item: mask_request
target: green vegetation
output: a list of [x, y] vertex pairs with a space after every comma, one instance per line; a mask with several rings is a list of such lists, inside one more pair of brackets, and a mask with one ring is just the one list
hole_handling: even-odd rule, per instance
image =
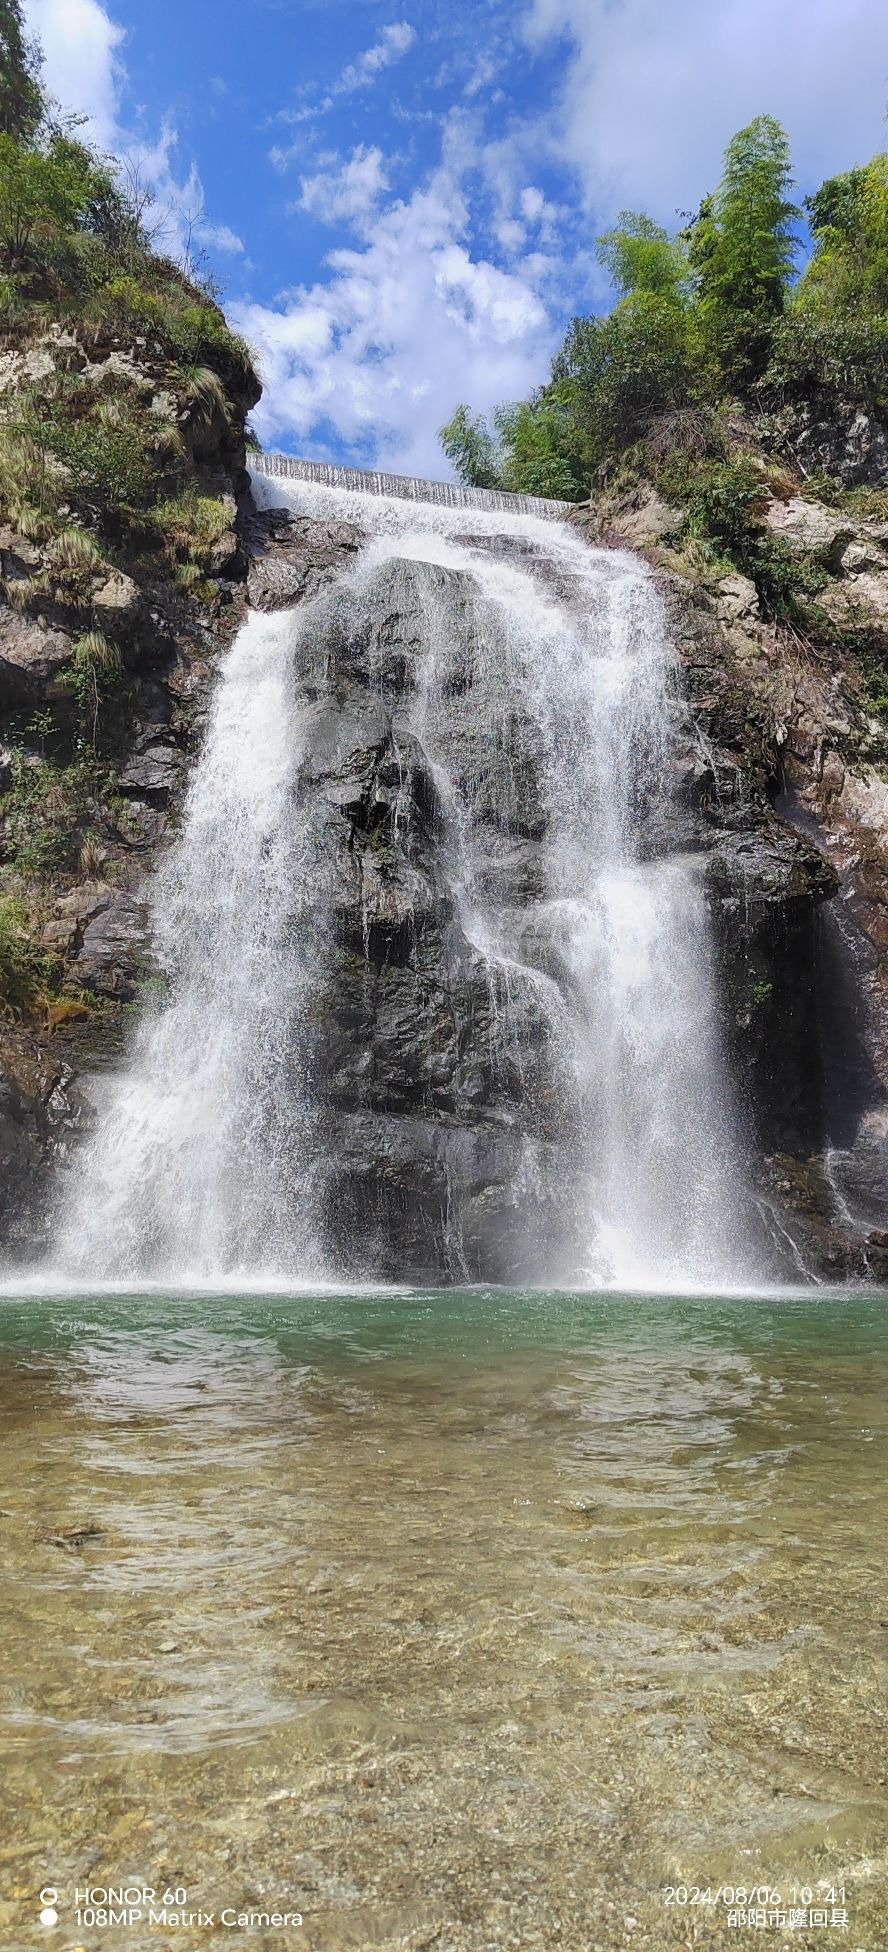
[[790, 173], [789, 145], [782, 129], [770, 116], [760, 116], [734, 137], [726, 149], [722, 182], [713, 197], [707, 197], [685, 235], [688, 263], [694, 275], [693, 305], [703, 353], [729, 390], [747, 390], [766, 369], [776, 321], [783, 315], [796, 251], [793, 228], [801, 213], [789, 199]]
[[20, 704], [5, 717], [0, 755], [0, 1018], [42, 1013], [52, 1023], [102, 1007], [100, 1000], [66, 986], [64, 956], [43, 949], [43, 926], [55, 895], [68, 883], [97, 875], [111, 881], [120, 867], [114, 849], [138, 843], [143, 829], [128, 799], [117, 796], [117, 772], [151, 667], [152, 635], [172, 584], [184, 600], [218, 601], [218, 576], [231, 553], [232, 504], [215, 492], [229, 449], [234, 462], [246, 412], [260, 391], [247, 347], [225, 322], [211, 282], [161, 253], [151, 237], [152, 200], [134, 176], [80, 140], [76, 124], [60, 120], [42, 89], [39, 51], [23, 29], [22, 0], [0, 0], [0, 348], [8, 374], [0, 406], [0, 519], [14, 531], [4, 557], [0, 598], [27, 623], [47, 626], [47, 674], [36, 678], [37, 704]]
[[721, 183], [674, 236], [642, 212], [622, 212], [615, 227], [597, 240], [597, 253], [619, 295], [610, 314], [573, 319], [553, 364], [550, 380], [526, 402], [496, 410], [490, 424], [462, 404], [441, 431], [441, 443], [459, 478], [467, 483], [582, 501], [594, 490], [644, 476], [678, 512], [677, 536], [753, 576], [767, 612], [788, 617], [815, 595], [819, 572], [790, 559], [757, 521], [768, 486], [768, 467], [793, 463], [795, 430], [812, 419], [840, 425], [859, 407], [888, 420], [888, 155], [827, 181], [805, 204], [812, 248], [803, 273], [795, 275], [804, 217], [791, 198], [791, 166], [786, 134], [770, 116], [759, 116], [728, 143]]
[[33, 136], [43, 116], [43, 97], [39, 79], [40, 55], [36, 46], [26, 40], [20, 0], [0, 0], [0, 133], [25, 140]]
[[22, 743], [12, 745], [7, 782], [0, 795], [0, 817], [3, 829], [3, 879], [18, 883], [39, 880], [58, 872], [77, 867], [85, 831], [95, 818], [97, 798], [104, 781], [102, 765], [87, 750], [66, 763], [37, 753]]
[[56, 972], [54, 959], [36, 947], [31, 934], [27, 906], [20, 897], [0, 894], [0, 1019], [9, 1020], [33, 1011], [34, 1007], [45, 999], [53, 984]]
[[217, 378], [223, 388], [255, 393], [250, 355], [243, 341], [231, 331], [209, 290], [199, 288], [184, 269], [153, 250], [143, 211], [144, 195], [126, 186], [112, 161], [99, 156], [46, 116], [28, 137], [0, 132], [0, 332], [19, 335], [56, 320], [74, 320], [86, 338], [144, 337], [155, 354]]
[[[229, 328], [211, 290], [151, 246], [149, 198], [113, 162], [78, 140], [72, 127], [56, 121], [40, 87], [39, 54], [24, 36], [19, 0], [0, 0], [0, 348], [26, 351], [53, 326], [74, 326], [78, 343], [90, 356], [52, 355], [52, 369], [10, 391], [0, 426], [0, 512], [36, 543], [82, 530], [121, 546], [166, 548], [166, 536], [150, 514], [186, 494], [203, 444], [223, 437], [259, 391], [247, 346]], [[53, 561], [70, 572], [88, 570], [86, 545], [65, 544]], [[138, 341], [138, 358], [104, 355]], [[20, 580], [16, 601], [29, 601]], [[156, 396], [145, 368], [154, 372]]]

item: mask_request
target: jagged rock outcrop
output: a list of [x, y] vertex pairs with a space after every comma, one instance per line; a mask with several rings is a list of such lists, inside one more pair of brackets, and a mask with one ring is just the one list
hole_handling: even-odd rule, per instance
[[[19, 466], [15, 444], [36, 383], [63, 419], [69, 397], [72, 425], [90, 425], [91, 408], [104, 402], [112, 435], [118, 408], [152, 478], [158, 504], [150, 520], [116, 510], [112, 470], [106, 502], [96, 475], [85, 503], [64, 501], [64, 470], [34, 453], [34, 492], [16, 516], [4, 472], [0, 484], [0, 604], [0, 1239], [3, 1253], [15, 1259], [37, 1250], [44, 1234], [54, 1165], [67, 1155], [84, 1113], [75, 1078], [118, 1052], [125, 1018], [152, 972], [145, 879], [176, 822], [213, 677], [213, 662], [239, 622], [245, 607], [247, 555], [240, 535], [248, 510], [244, 415], [260, 394], [258, 379], [218, 341], [218, 368], [197, 404], [182, 400], [186, 376], [151, 337], [123, 341], [111, 328], [44, 327], [37, 343], [7, 343], [0, 351], [0, 435]], [[38, 469], [56, 466], [50, 500], [40, 506]], [[27, 468], [17, 493], [28, 497]]]
[[47, 1194], [59, 1159], [74, 1142], [82, 1112], [74, 1064], [61, 1041], [31, 1034], [18, 1026], [0, 1026], [0, 1237], [6, 1262], [28, 1261], [46, 1241]]

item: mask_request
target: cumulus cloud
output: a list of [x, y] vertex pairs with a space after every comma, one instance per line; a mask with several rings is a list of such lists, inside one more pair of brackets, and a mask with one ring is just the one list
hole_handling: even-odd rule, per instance
[[26, 0], [25, 15], [29, 31], [36, 34], [44, 51], [44, 81], [49, 92], [66, 111], [87, 117], [84, 133], [104, 147], [112, 147], [117, 139], [118, 92], [122, 77], [122, 68], [118, 51], [125, 37], [123, 28], [114, 21], [97, 0]]
[[329, 279], [284, 295], [274, 306], [251, 304], [232, 308], [237, 324], [258, 351], [266, 391], [255, 418], [264, 441], [299, 441], [317, 452], [323, 435], [348, 444], [355, 453], [410, 472], [441, 472], [442, 463], [436, 428], [461, 398], [484, 410], [504, 399], [521, 397], [539, 378], [551, 349], [551, 327], [532, 280], [472, 256], [467, 246], [468, 212], [458, 183], [448, 171], [440, 170], [406, 201], [392, 201], [367, 228], [362, 248], [337, 250], [328, 258]]
[[667, 221], [677, 209], [691, 210], [717, 177], [722, 151], [730, 135], [760, 111], [775, 114], [788, 128], [800, 182], [807, 187], [881, 144], [888, 69], [888, 16], [882, 0], [783, 0], [675, 0], [667, 7], [659, 0], [533, 0], [523, 24], [528, 41], [537, 46], [567, 37], [570, 45], [564, 88], [551, 117], [551, 132], [564, 158], [576, 169], [595, 214], [607, 218], [621, 205], [643, 205]]
[[344, 165], [335, 155], [322, 159], [332, 165], [300, 180], [300, 195], [297, 206], [328, 224], [338, 223], [361, 224], [376, 207], [382, 195], [389, 187], [382, 151], [378, 148], [358, 145]]

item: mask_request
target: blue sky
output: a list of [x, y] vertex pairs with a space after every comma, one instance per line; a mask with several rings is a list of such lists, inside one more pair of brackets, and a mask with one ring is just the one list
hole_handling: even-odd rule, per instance
[[567, 318], [610, 302], [592, 251], [595, 235], [624, 207], [644, 207], [668, 225], [717, 180], [723, 147], [734, 130], [762, 110], [779, 116], [793, 141], [798, 193], [888, 144], [888, 13], [883, 0], [514, 0], [214, 0], [25, 0], [28, 20], [44, 42], [48, 85], [65, 106], [85, 114], [97, 140], [132, 161], [152, 190], [163, 244], [177, 251], [189, 233], [224, 284], [226, 310], [254, 346], [266, 391], [255, 418], [264, 443], [319, 457], [441, 475], [436, 428], [461, 398], [484, 411], [542, 381]]

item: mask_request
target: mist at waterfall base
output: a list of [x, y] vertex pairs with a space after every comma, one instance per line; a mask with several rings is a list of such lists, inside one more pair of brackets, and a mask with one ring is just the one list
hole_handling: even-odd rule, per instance
[[[357, 631], [386, 579], [406, 564], [423, 589], [424, 645], [405, 681], [401, 720], [424, 750], [436, 789], [441, 849], [459, 925], [486, 972], [498, 1062], [521, 1065], [500, 998], [527, 992], [543, 1026], [567, 1141], [570, 1225], [546, 1275], [553, 1285], [650, 1290], [754, 1286], [763, 1276], [744, 1228], [742, 1148], [720, 1041], [708, 913], [695, 857], [670, 845], [669, 753], [676, 722], [675, 664], [655, 586], [641, 563], [624, 553], [591, 550], [564, 525], [524, 511], [407, 502], [303, 482], [256, 479], [256, 499], [310, 515], [356, 519], [367, 540], [352, 566], [310, 603], [272, 615], [251, 613], [219, 667], [211, 714], [177, 836], [157, 872], [152, 891], [154, 950], [167, 987], [162, 1006], [145, 1009], [123, 1070], [96, 1083], [97, 1125], [73, 1162], [50, 1262], [53, 1275], [76, 1284], [266, 1287], [373, 1279], [374, 1265], [343, 1265], [323, 1197], [331, 1155], [312, 1060], [313, 1004], [331, 941], [322, 870], [299, 792], [307, 723], [322, 680], [324, 633]], [[481, 829], [490, 816], [514, 824], [521, 783], [486, 759], [518, 717], [532, 729], [538, 798], [544, 814], [543, 884], [526, 903], [500, 902], [485, 876]], [[477, 766], [464, 769], [452, 733], [459, 699], [471, 695]], [[516, 1201], [552, 1166], [529, 1133], [522, 1153]], [[461, 1280], [459, 1199], [454, 1195], [450, 1271]], [[451, 576], [456, 571], [466, 607], [455, 612]]]

